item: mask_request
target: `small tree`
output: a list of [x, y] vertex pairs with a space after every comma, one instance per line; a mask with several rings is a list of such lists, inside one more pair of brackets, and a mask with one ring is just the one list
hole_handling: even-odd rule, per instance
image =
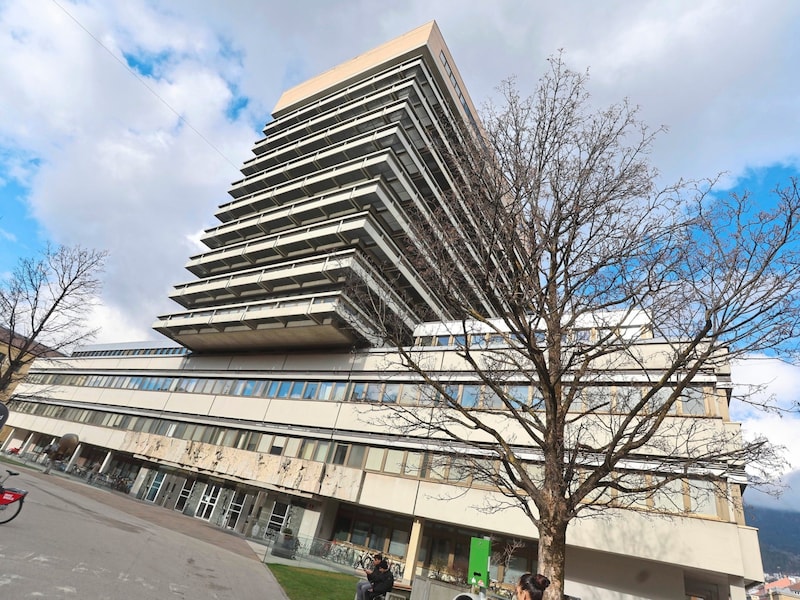
[[[487, 109], [481, 131], [455, 130], [446, 148], [434, 149], [444, 155], [457, 191], [413, 233], [414, 252], [408, 254], [442, 303], [442, 314], [450, 319], [461, 359], [490, 398], [464, 405], [424, 352], [410, 347], [379, 296], [366, 301], [403, 368], [417, 374], [431, 391], [431, 411], [399, 405], [390, 407], [392, 426], [402, 423], [407, 434], [431, 440], [431, 447], [470, 449], [450, 464], [495, 487], [505, 498], [486, 509], [520, 508], [538, 529], [538, 570], [553, 581], [546, 598], [562, 598], [568, 526], [579, 516], [643, 504], [670, 486], [695, 485], [698, 495], [710, 484], [727, 493], [726, 477], [752, 461], [775, 464], [775, 454], [763, 438], [745, 444], [717, 419], [672, 419], [676, 406], [689, 400], [698, 376], [720, 371], [732, 359], [763, 351], [788, 354], [800, 329], [800, 199], [796, 180], [776, 191], [771, 209], [762, 198], [756, 208], [748, 195], [714, 195], [711, 182], [657, 188], [658, 175], [647, 159], [656, 134], [638, 120], [636, 110], [624, 102], [596, 112], [589, 109], [586, 75], [572, 71], [556, 55], [532, 98], [521, 97], [512, 81], [502, 85], [504, 105]], [[610, 398], [592, 396], [592, 390], [608, 382], [607, 372], [623, 367], [640, 370], [648, 378], [643, 387]], [[498, 350], [470, 345], [468, 335], [479, 327], [506, 342]], [[513, 393], [512, 378], [536, 389], [535, 398], [523, 400]], [[647, 356], [648, 340], [659, 340], [659, 356]], [[656, 357], [659, 369], [648, 368]]]
[[100, 289], [99, 274], [102, 270], [107, 253], [75, 247], [52, 247], [48, 245], [36, 258], [21, 258], [10, 278], [0, 283], [0, 325], [5, 358], [0, 365], [0, 394], [10, 388], [26, 371], [25, 367], [40, 356], [51, 356], [90, 339], [97, 332], [87, 327], [90, 308]]

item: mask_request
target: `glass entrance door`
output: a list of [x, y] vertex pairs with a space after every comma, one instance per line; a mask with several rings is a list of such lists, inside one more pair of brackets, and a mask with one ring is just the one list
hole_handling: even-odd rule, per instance
[[246, 499], [246, 493], [242, 491], [236, 491], [227, 508], [225, 516], [223, 520], [224, 526], [229, 529], [234, 529], [242, 512], [242, 509]]
[[145, 497], [145, 501], [152, 502], [154, 503], [162, 484], [166, 474], [165, 472], [157, 472], [150, 485], [148, 489], [147, 493]]
[[176, 500], [175, 510], [181, 512], [185, 509], [187, 501], [191, 494], [195, 486], [196, 481], [193, 479], [188, 479], [184, 481], [182, 489], [179, 493], [177, 501]]
[[281, 532], [287, 519], [289, 506], [287, 503], [276, 501], [269, 519], [266, 533], [272, 532], [274, 534]]
[[222, 486], [216, 484], [208, 483], [202, 495], [196, 510], [195, 515], [196, 517], [206, 521], [210, 520], [222, 489]]

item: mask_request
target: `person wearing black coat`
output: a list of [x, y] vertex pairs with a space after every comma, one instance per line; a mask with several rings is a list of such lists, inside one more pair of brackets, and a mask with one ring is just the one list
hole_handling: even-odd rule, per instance
[[382, 560], [377, 566], [370, 579], [372, 585], [371, 589], [366, 591], [366, 596], [367, 600], [373, 600], [375, 597], [380, 596], [392, 590], [394, 582], [394, 578], [392, 574], [389, 570], [388, 564], [386, 560]]

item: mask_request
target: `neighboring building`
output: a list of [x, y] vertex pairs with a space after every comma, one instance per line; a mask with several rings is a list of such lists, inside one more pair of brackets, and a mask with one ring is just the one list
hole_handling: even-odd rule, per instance
[[797, 600], [800, 596], [800, 583], [797, 576], [788, 576], [782, 577], [774, 581], [770, 581], [748, 590], [748, 598], [751, 600]]
[[[452, 318], [426, 284], [425, 273], [405, 259], [408, 224], [457, 192], [438, 151], [456, 122], [475, 124], [475, 110], [435, 23], [428, 24], [288, 91], [280, 99], [264, 135], [217, 215], [222, 223], [203, 235], [209, 251], [191, 258], [187, 268], [199, 279], [176, 287], [172, 295], [185, 311], [160, 317], [153, 327], [175, 342], [82, 347], [69, 358], [37, 361], [12, 403], [13, 442], [34, 453], [64, 432], [77, 433], [82, 441], [71, 464], [101, 464], [103, 473], [132, 480], [131, 494], [259, 539], [290, 527], [312, 553], [332, 554], [330, 540], [385, 551], [405, 564], [404, 579], [414, 572], [465, 578], [471, 536], [492, 535], [498, 548], [518, 538], [525, 542], [504, 569], [494, 564], [492, 575], [508, 582], [536, 567], [536, 529], [521, 513], [512, 510], [487, 514], [475, 508], [496, 492], [471, 482], [455, 465], [443, 466], [449, 450], [427, 439], [402, 436], [386, 403], [425, 407], [426, 386], [398, 367], [392, 349], [373, 347], [377, 328], [347, 290], [353, 278], [387, 299], [400, 329], [417, 351], [427, 353], [464, 399], [481, 393], [455, 348], [463, 340], [446, 321]], [[745, 525], [740, 505], [709, 489], [690, 498], [679, 484], [663, 492], [684, 509], [669, 519], [652, 517], [647, 508], [662, 508], [660, 496], [613, 517], [575, 521], [568, 533], [566, 593], [585, 599], [745, 599], [745, 588], [763, 577], [756, 531]], [[729, 421], [730, 375], [725, 369], [699, 375], [691, 401], [683, 402], [673, 419], [703, 418], [721, 431], [739, 427]], [[642, 390], [647, 380], [629, 365], [618, 364], [603, 389], [612, 407], [619, 389]], [[645, 364], [652, 363], [663, 342], [646, 338], [639, 347]], [[453, 260], [469, 261], [471, 245], [481, 242], [466, 233]], [[499, 341], [475, 328], [467, 342], [492, 347]], [[739, 498], [743, 477], [723, 475], [731, 497]], [[535, 391], [520, 383], [515, 392], [531, 400]], [[631, 321], [631, 328], [648, 329], [645, 321]], [[480, 288], [468, 292], [481, 302]]]
[[[28, 339], [15, 333], [7, 328], [0, 326], [0, 402], [5, 404], [12, 396], [18, 383], [24, 379], [34, 359], [40, 357], [60, 357], [65, 355], [42, 344], [36, 343], [30, 344]], [[0, 445], [4, 442], [10, 429], [4, 425], [0, 432]], [[16, 360], [17, 364], [13, 364]]]
[[[8, 374], [8, 385], [0, 385], [0, 402], [6, 402], [13, 394], [17, 384], [25, 378], [32, 362], [35, 358], [44, 357], [48, 358], [65, 356], [63, 354], [44, 345], [36, 342], [31, 344], [28, 339], [15, 333], [7, 328], [0, 326], [0, 374]], [[16, 366], [11, 363], [20, 358]]]

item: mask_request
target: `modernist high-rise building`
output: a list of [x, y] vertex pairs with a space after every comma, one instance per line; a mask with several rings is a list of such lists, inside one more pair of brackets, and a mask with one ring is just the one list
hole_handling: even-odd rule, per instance
[[[400, 335], [413, 347], [425, 352], [461, 398], [477, 398], [481, 392], [456, 348], [462, 343], [488, 347], [503, 342], [475, 326], [467, 340], [446, 323], [454, 317], [433, 290], [427, 269], [408, 258], [409, 236], [459, 192], [442, 151], [461, 127], [478, 127], [475, 109], [436, 24], [429, 23], [285, 92], [226, 201], [215, 214], [221, 223], [205, 232], [206, 252], [190, 258], [187, 268], [195, 278], [175, 288], [172, 297], [183, 310], [159, 317], [153, 326], [170, 341], [87, 346], [62, 359], [37, 361], [12, 401], [11, 430], [3, 449], [15, 446], [34, 456], [55, 437], [70, 431], [82, 441], [66, 468], [100, 464], [107, 478], [130, 480], [130, 494], [258, 539], [269, 539], [287, 528], [300, 540], [304, 552], [340, 559], [359, 549], [381, 550], [405, 566], [402, 578], [428, 574], [452, 580], [465, 578], [471, 537], [491, 536], [500, 551], [516, 540], [514, 554], [492, 562], [492, 577], [508, 582], [536, 567], [536, 529], [519, 511], [484, 512], [477, 508], [497, 492], [447, 462], [449, 453], [377, 416], [383, 403], [423, 407], [429, 396], [421, 380], [399, 367], [392, 348], [380, 347], [380, 327], [351, 290], [365, 289], [382, 298]], [[566, 593], [584, 599], [745, 599], [744, 586], [763, 577], [756, 531], [746, 526], [736, 499], [745, 480], [729, 473], [705, 492], [689, 494], [680, 481], [668, 489], [670, 503], [657, 495], [612, 517], [577, 521], [568, 532]], [[670, 419], [701, 419], [728, 432], [737, 427], [729, 418], [730, 373], [720, 366], [697, 376], [693, 394]], [[605, 377], [609, 411], [621, 393], [644, 388], [646, 380], [624, 365]], [[481, 237], [466, 232], [453, 246], [452, 259], [469, 284], [469, 262]], [[490, 315], [495, 313], [478, 284], [461, 290]], [[656, 356], [658, 340], [642, 340], [644, 356]], [[651, 509], [675, 508], [671, 518], [653, 517]], [[516, 392], [530, 398], [535, 392], [520, 383]]]

